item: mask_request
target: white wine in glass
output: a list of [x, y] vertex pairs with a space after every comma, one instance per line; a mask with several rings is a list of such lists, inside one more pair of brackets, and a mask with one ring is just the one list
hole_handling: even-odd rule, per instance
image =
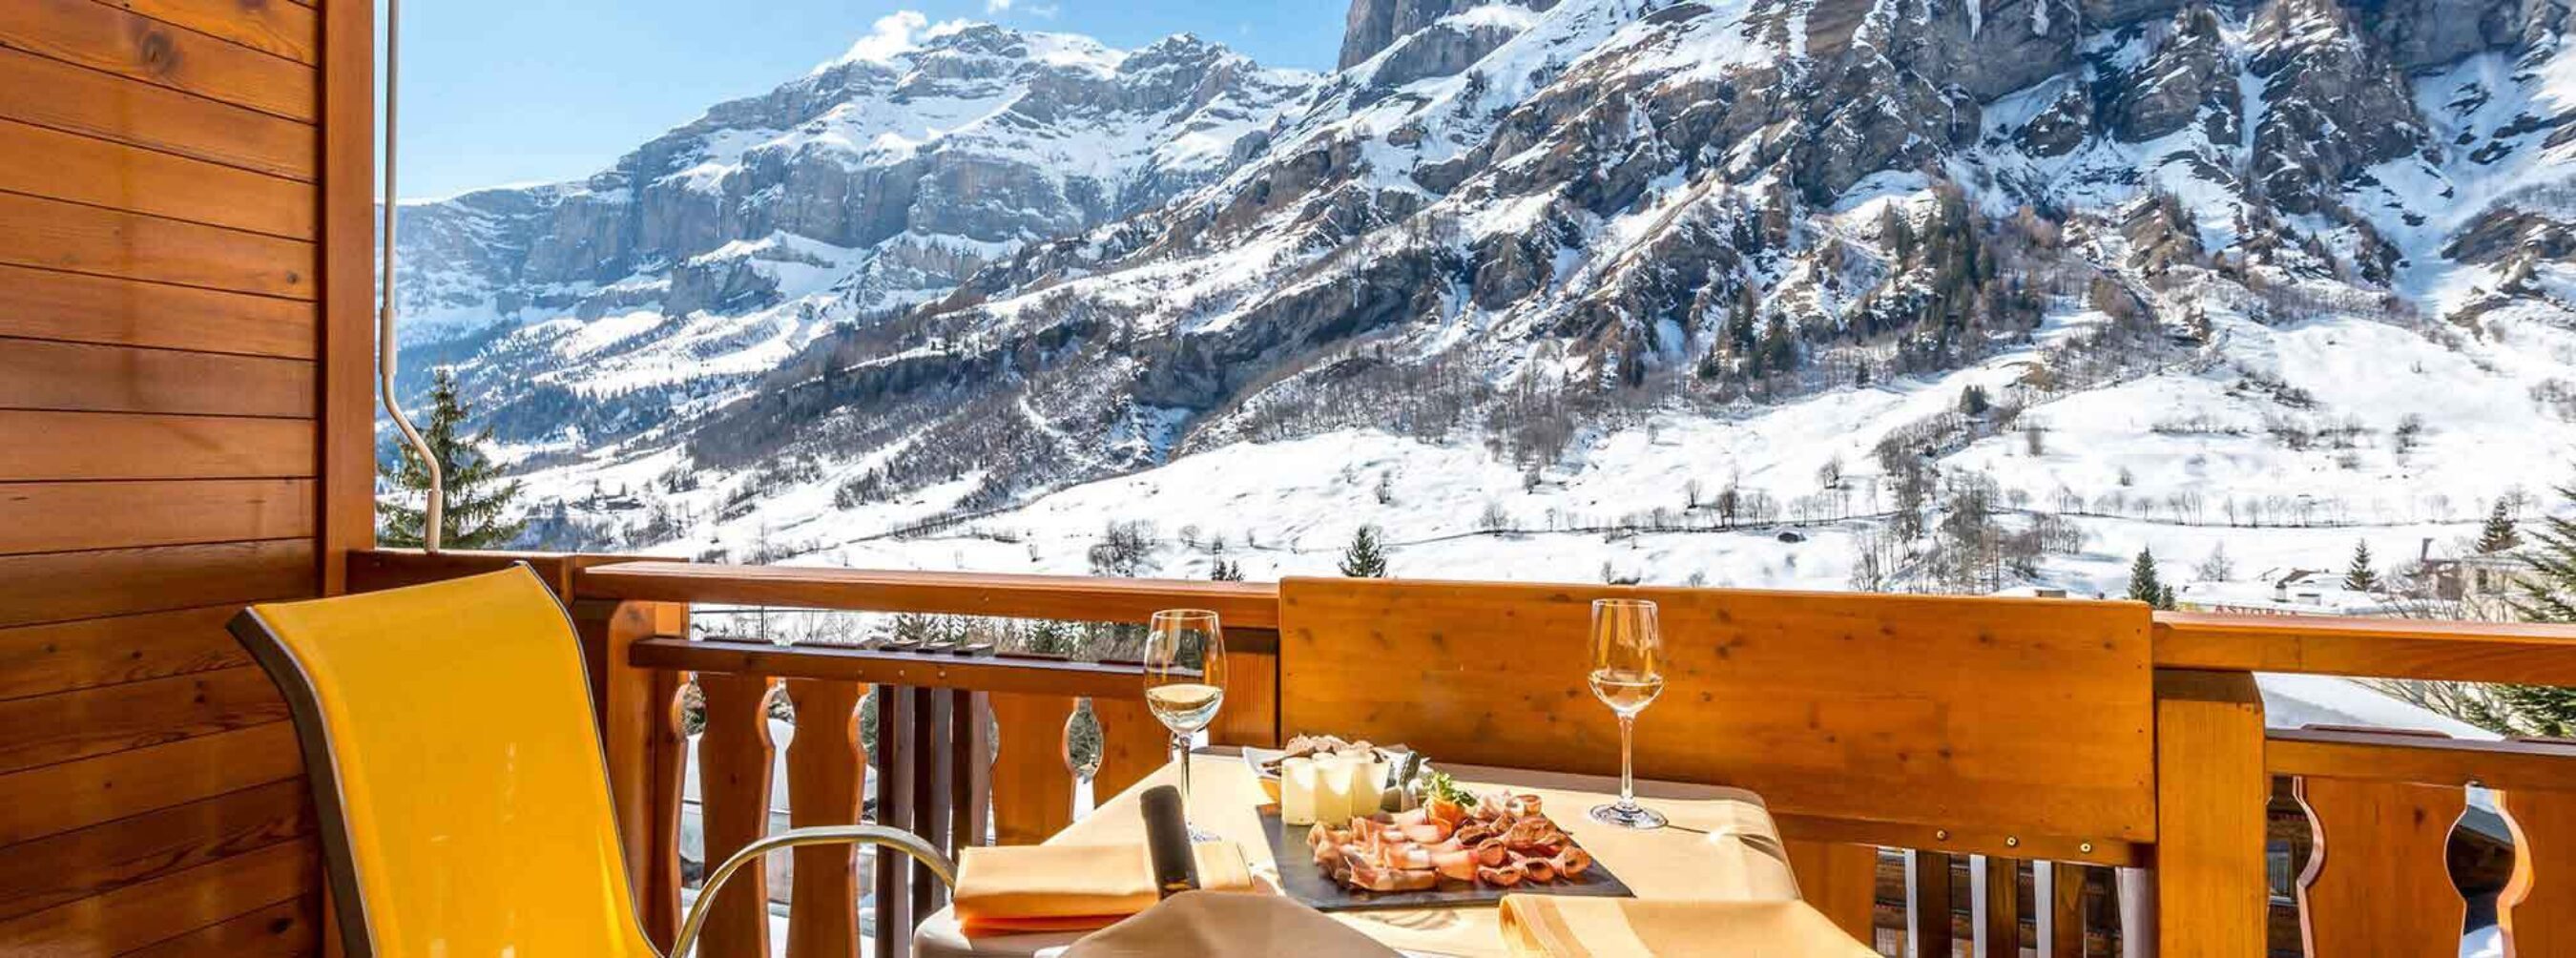
[[1632, 599], [1604, 599], [1593, 602], [1588, 679], [1592, 691], [1618, 718], [1621, 740], [1621, 781], [1618, 801], [1590, 809], [1591, 818], [1604, 823], [1639, 829], [1660, 828], [1667, 823], [1664, 815], [1636, 803], [1633, 768], [1633, 729], [1635, 718], [1660, 695], [1665, 681], [1660, 670], [1661, 644], [1657, 605], [1652, 601]]
[[[1145, 696], [1149, 709], [1171, 731], [1174, 755], [1180, 766], [1180, 787], [1186, 810], [1191, 789], [1190, 748], [1191, 738], [1210, 724], [1222, 706], [1226, 673], [1226, 655], [1218, 613], [1205, 610], [1164, 610], [1151, 616], [1144, 658]], [[1190, 833], [1193, 841], [1215, 840], [1193, 826]]]

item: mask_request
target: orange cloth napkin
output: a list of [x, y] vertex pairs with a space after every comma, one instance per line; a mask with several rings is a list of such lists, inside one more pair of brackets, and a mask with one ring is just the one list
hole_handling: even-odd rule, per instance
[[1066, 949], [1065, 958], [1401, 958], [1398, 952], [1360, 932], [1296, 901], [1280, 896], [1184, 892], [1107, 928], [1084, 937]]
[[[1068, 931], [1101, 928], [1152, 907], [1160, 900], [1147, 848], [1143, 843], [1090, 845], [976, 846], [961, 850], [954, 907], [961, 926], [968, 932]], [[1207, 842], [1193, 846], [1202, 889], [1241, 892], [1255, 885], [1241, 847], [1229, 842]]]
[[1850, 937], [1811, 906], [1801, 901], [1673, 901], [1521, 894], [1504, 897], [1499, 915], [1502, 935], [1512, 954], [1526, 958], [1656, 958], [1685, 955], [1718, 958], [1871, 958], [1876, 952]]

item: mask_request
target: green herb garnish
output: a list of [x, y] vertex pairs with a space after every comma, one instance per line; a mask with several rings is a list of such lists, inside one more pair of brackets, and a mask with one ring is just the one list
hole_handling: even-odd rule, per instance
[[1435, 771], [1427, 771], [1419, 779], [1419, 790], [1427, 799], [1434, 798], [1450, 802], [1470, 809], [1478, 804], [1476, 797], [1462, 788], [1446, 773]]

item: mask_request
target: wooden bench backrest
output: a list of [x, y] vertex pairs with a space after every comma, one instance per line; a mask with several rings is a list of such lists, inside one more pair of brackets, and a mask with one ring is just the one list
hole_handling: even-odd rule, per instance
[[1281, 732], [1330, 732], [1417, 747], [1434, 760], [1616, 774], [1617, 722], [1586, 686], [1589, 604], [1595, 597], [1632, 596], [1658, 601], [1667, 649], [1666, 690], [1636, 725], [1640, 776], [1744, 786], [1763, 794], [1778, 815], [1899, 826], [1847, 833], [1856, 841], [1938, 833], [1949, 850], [2107, 860], [2156, 836], [2150, 610], [2131, 602], [1381, 580], [1291, 578], [1280, 585]]

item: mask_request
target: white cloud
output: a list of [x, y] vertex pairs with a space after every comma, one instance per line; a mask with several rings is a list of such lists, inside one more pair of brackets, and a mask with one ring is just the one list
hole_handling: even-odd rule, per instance
[[[915, 36], [930, 24], [925, 14], [911, 10], [901, 10], [875, 20], [869, 35], [857, 41], [843, 57], [843, 62], [856, 61], [884, 62], [916, 47]], [[1010, 0], [1000, 0], [1006, 5]]]
[[985, 13], [990, 16], [1001, 16], [1017, 11], [1029, 16], [1041, 19], [1054, 19], [1060, 12], [1060, 6], [1055, 3], [1024, 3], [1019, 0], [985, 0]]

